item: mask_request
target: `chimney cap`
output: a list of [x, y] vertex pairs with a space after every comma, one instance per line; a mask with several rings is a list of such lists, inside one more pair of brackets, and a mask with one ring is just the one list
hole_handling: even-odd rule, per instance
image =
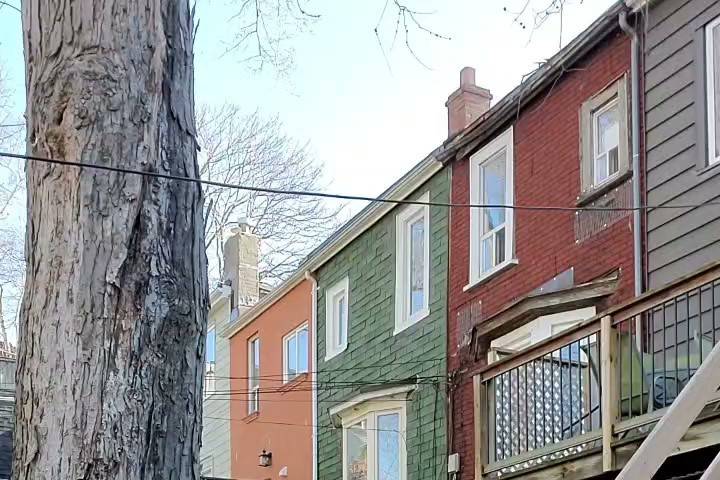
[[476, 86], [475, 80], [476, 78], [476, 72], [474, 68], [469, 66], [461, 68], [460, 75], [460, 87], [472, 86]]

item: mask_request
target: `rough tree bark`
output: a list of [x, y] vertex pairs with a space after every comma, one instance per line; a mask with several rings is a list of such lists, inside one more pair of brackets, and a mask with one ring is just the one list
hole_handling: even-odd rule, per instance
[[[95, 479], [197, 479], [202, 407], [202, 386], [207, 297], [207, 268], [203, 242], [202, 191], [197, 184], [28, 162], [27, 168], [28, 214], [26, 244], [27, 277], [20, 321], [14, 467], [14, 480]], [[198, 177], [193, 104], [193, 19], [187, 0], [25, 0], [22, 7], [26, 67], [28, 152], [35, 155]]]

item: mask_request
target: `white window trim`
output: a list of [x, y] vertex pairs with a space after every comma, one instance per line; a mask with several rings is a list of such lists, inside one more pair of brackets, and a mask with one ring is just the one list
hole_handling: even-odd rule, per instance
[[[618, 112], [618, 130], [620, 130], [620, 121], [619, 116], [621, 115], [620, 111], [619, 100], [616, 95], [597, 109], [591, 112], [592, 144], [592, 184], [592, 188], [595, 189], [601, 188], [606, 184], [612, 181], [622, 173], [619, 156], [620, 154], [620, 143], [622, 140], [622, 135], [620, 131], [618, 133], [618, 170], [614, 173], [609, 175], [602, 181], [597, 182], [597, 175], [596, 164], [598, 153], [597, 149], [599, 137], [599, 130], [597, 120], [599, 116], [613, 108], [616, 108]], [[608, 165], [609, 172], [609, 151], [606, 152]]]
[[349, 427], [364, 419], [367, 420], [367, 461], [368, 467], [367, 480], [377, 480], [376, 472], [377, 468], [376, 441], [378, 435], [376, 420], [378, 415], [397, 413], [399, 417], [399, 457], [398, 462], [400, 470], [400, 480], [407, 480], [407, 448], [406, 407], [403, 402], [388, 400], [369, 403], [355, 409], [352, 413], [342, 417], [343, 436], [342, 449], [343, 462], [342, 460], [343, 480], [349, 480], [348, 473], [347, 457], [348, 431]]
[[[470, 208], [470, 250], [469, 283], [465, 288], [466, 290], [480, 283], [510, 266], [518, 263], [514, 256], [514, 209], [506, 209], [505, 226], [506, 231], [505, 238], [505, 260], [486, 272], [481, 272], [481, 237], [479, 233], [482, 220], [483, 208]], [[469, 165], [470, 171], [470, 204], [482, 204], [480, 188], [480, 166], [488, 160], [501, 149], [506, 148], [506, 176], [507, 180], [505, 205], [514, 205], [514, 156], [513, 127], [512, 126], [470, 157]]]
[[[310, 344], [309, 327], [307, 322], [306, 322], [293, 330], [283, 337], [282, 342], [283, 370], [283, 383], [287, 383], [301, 375], [309, 372], [306, 370], [302, 372], [297, 371], [295, 375], [291, 379], [290, 377], [288, 367], [288, 359], [287, 342], [291, 337], [295, 336], [297, 339], [297, 335], [301, 330], [306, 329], [308, 332], [308, 351], [309, 353]], [[300, 351], [297, 348], [297, 340], [296, 341], [296, 353]], [[308, 359], [308, 366], [309, 364], [309, 357]]]
[[[325, 299], [326, 307], [325, 311], [326, 323], [325, 327], [326, 333], [326, 350], [325, 359], [326, 361], [336, 356], [347, 349], [349, 332], [349, 305], [350, 301], [349, 294], [349, 280], [347, 276], [345, 278], [326, 290]], [[345, 293], [345, 316], [345, 337], [343, 342], [339, 346], [335, 342], [337, 330], [336, 320], [334, 316], [334, 300], [343, 290]]]
[[720, 161], [720, 156], [716, 157], [714, 153], [716, 148], [715, 142], [716, 140], [715, 105], [714, 98], [715, 94], [714, 90], [715, 80], [714, 47], [712, 39], [712, 30], [720, 25], [720, 16], [705, 26], [706, 83], [707, 119], [708, 165], [713, 165]]
[[[410, 205], [404, 209], [396, 217], [396, 277], [395, 300], [395, 325], [394, 334], [398, 334], [429, 315], [430, 275], [430, 212], [429, 205]], [[424, 269], [423, 273], [424, 297], [422, 308], [410, 316], [410, 287], [409, 226], [420, 217], [424, 221], [424, 248], [423, 255]], [[430, 194], [426, 191], [417, 201], [428, 203], [430, 199]]]
[[[259, 413], [260, 379], [253, 376], [251, 365], [254, 363], [252, 344], [257, 340], [257, 345], [258, 351], [261, 347], [261, 343], [258, 336], [254, 336], [249, 339], [247, 345], [248, 345], [247, 354], [248, 366], [247, 370], [248, 374], [248, 415]], [[254, 380], [256, 380], [256, 385], [252, 384]]]

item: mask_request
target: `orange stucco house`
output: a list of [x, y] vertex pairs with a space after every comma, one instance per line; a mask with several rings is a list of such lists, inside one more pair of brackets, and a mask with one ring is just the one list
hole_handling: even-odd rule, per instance
[[313, 374], [312, 281], [296, 274], [260, 300], [253, 308], [243, 314], [226, 332], [230, 340], [230, 359], [231, 470], [233, 479], [252, 480], [311, 480], [313, 467]]

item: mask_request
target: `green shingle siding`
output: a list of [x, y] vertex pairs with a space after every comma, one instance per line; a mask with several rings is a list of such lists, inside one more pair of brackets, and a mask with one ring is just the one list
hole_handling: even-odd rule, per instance
[[[435, 383], [420, 384], [406, 405], [407, 480], [436, 480], [446, 467], [445, 373], [446, 366], [448, 236], [449, 210], [443, 207], [430, 207], [430, 315], [395, 336], [395, 217], [402, 209], [401, 205], [393, 210], [352, 242], [318, 271], [317, 323], [318, 381], [318, 475], [321, 480], [342, 480], [342, 429], [333, 429], [328, 412], [330, 408], [359, 394], [363, 389], [363, 385], [339, 387], [337, 382], [383, 382], [410, 378], [415, 376], [432, 377]], [[325, 290], [347, 276], [349, 280], [349, 321], [347, 350], [325, 362]], [[418, 197], [428, 191], [432, 202], [449, 202], [449, 169], [443, 169], [437, 173], [411, 196]]]

